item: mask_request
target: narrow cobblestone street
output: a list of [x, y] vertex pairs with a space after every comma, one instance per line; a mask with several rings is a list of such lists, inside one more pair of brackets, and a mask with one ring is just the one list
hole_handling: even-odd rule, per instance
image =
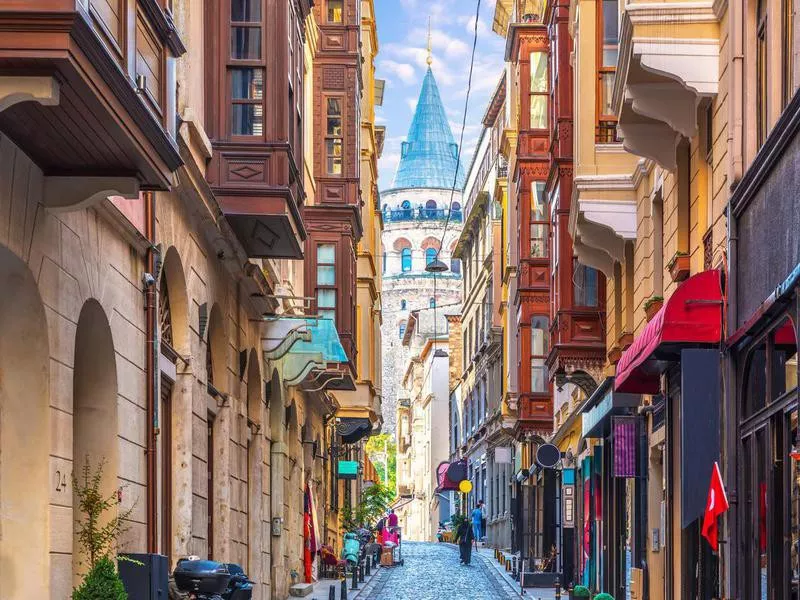
[[457, 547], [447, 544], [412, 542], [403, 542], [404, 565], [383, 569], [357, 599], [382, 600], [505, 600], [519, 597], [500, 576], [486, 558], [473, 553], [472, 562], [468, 567], [460, 565]]

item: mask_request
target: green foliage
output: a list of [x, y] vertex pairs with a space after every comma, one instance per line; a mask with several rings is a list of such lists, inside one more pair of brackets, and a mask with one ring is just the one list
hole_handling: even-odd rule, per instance
[[601, 593], [597, 595], [596, 595], [594, 599], [595, 600], [614, 600], [614, 597], [607, 593]]
[[362, 526], [370, 528], [374, 527], [378, 520], [384, 516], [395, 496], [394, 492], [380, 484], [376, 484], [362, 491], [361, 500], [354, 509], [349, 505], [345, 504], [341, 511], [341, 525], [343, 532], [352, 531]]
[[395, 497], [394, 491], [378, 483], [364, 490], [360, 503], [356, 510], [356, 517], [358, 522], [363, 525], [369, 527], [374, 527], [379, 519], [384, 516]]
[[451, 516], [451, 520], [452, 526], [453, 531], [457, 531], [458, 529], [463, 523], [468, 521], [467, 516], [459, 512], [460, 513], [455, 513]]
[[369, 438], [365, 446], [365, 450], [379, 475], [385, 487], [396, 494], [396, 442], [393, 435], [384, 433]]
[[590, 598], [591, 596], [590, 590], [586, 586], [580, 585], [576, 585], [573, 589], [571, 594], [573, 598]]
[[[73, 487], [77, 500], [77, 507], [82, 517], [76, 520], [78, 539], [82, 552], [88, 558], [90, 570], [94, 568], [101, 559], [109, 557], [116, 549], [116, 544], [120, 537], [127, 529], [126, 523], [133, 509], [119, 511], [121, 500], [121, 490], [114, 492], [108, 496], [104, 496], [101, 490], [102, 476], [105, 460], [101, 460], [97, 467], [93, 469], [87, 456], [80, 481], [73, 473]], [[117, 513], [112, 516], [107, 513]]]
[[128, 600], [128, 595], [113, 563], [106, 555], [97, 560], [81, 584], [73, 593], [72, 600]]

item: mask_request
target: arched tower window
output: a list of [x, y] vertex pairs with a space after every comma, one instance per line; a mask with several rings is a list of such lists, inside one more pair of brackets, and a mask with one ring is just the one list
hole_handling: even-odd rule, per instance
[[428, 200], [425, 205], [425, 213], [427, 218], [432, 219], [436, 217], [437, 204], [435, 200]]
[[406, 329], [407, 322], [404, 320], [400, 322], [399, 327], [399, 337], [401, 340], [404, 336]]
[[460, 259], [453, 257], [452, 256], [450, 263], [450, 269], [452, 273], [456, 274], [460, 274], [461, 272], [461, 263]]
[[435, 297], [430, 297], [429, 300], [429, 307], [432, 308], [436, 307], [436, 302]]
[[425, 251], [426, 261], [426, 266], [432, 263], [436, 258], [436, 256], [437, 252], [435, 248], [430, 247]]
[[407, 272], [411, 270], [412, 264], [411, 249], [406, 247], [402, 249], [401, 254], [401, 269], [403, 272]]
[[400, 306], [401, 310], [406, 310], [406, 308], [407, 304], [405, 299], [401, 299]]

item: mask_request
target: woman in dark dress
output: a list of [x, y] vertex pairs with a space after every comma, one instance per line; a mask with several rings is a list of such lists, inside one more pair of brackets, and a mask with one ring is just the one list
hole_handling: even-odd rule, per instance
[[469, 565], [471, 560], [472, 544], [474, 537], [472, 526], [468, 520], [464, 520], [459, 526], [456, 533], [456, 540], [459, 546], [461, 562], [462, 564]]

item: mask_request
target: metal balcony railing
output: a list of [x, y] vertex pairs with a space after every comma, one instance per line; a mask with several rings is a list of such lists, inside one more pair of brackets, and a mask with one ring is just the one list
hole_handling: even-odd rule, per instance
[[416, 221], [442, 221], [448, 219], [448, 214], [451, 221], [458, 223], [462, 222], [463, 216], [461, 209], [456, 209], [452, 210], [446, 209], [437, 209], [418, 207], [417, 208], [399, 209], [388, 209], [384, 210], [384, 221], [389, 222]]

